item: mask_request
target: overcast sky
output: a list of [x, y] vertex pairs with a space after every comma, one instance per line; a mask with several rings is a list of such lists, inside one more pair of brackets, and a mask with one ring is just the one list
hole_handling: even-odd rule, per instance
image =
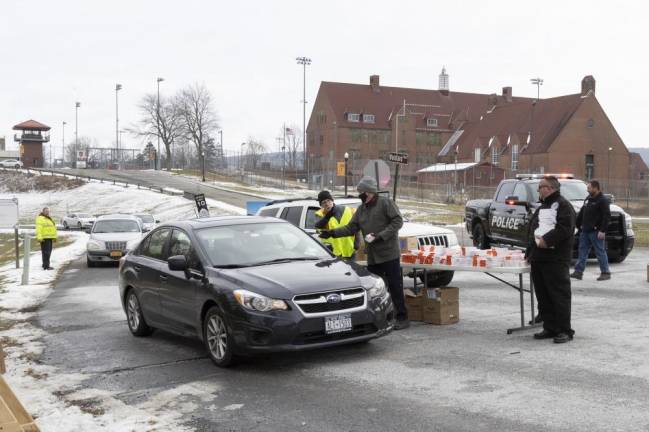
[[[263, 140], [273, 149], [283, 123], [302, 125], [302, 70], [294, 58], [307, 55], [314, 62], [307, 68], [307, 120], [321, 80], [368, 84], [370, 74], [380, 74], [382, 85], [437, 89], [439, 70], [446, 65], [452, 91], [500, 93], [502, 86], [512, 86], [514, 95], [535, 97], [537, 89], [528, 82], [533, 76], [544, 78], [540, 97], [550, 97], [579, 92], [581, 77], [592, 74], [597, 82], [596, 96], [628, 147], [649, 147], [649, 108], [647, 88], [649, 35], [646, 2], [636, 1], [474, 1], [239, 1], [162, 0], [58, 1], [3, 0], [0, 16], [0, 50], [3, 77], [0, 81], [0, 133], [13, 146], [12, 126], [31, 117], [52, 127], [52, 142], [61, 145], [61, 123], [66, 120], [66, 141], [73, 138], [75, 101], [80, 101], [79, 134], [94, 138], [105, 147], [115, 142], [115, 84], [120, 82], [120, 125], [131, 126], [138, 120], [137, 103], [146, 92], [155, 92], [157, 76], [164, 77], [160, 92], [166, 96], [191, 83], [204, 83], [211, 91], [223, 130], [225, 149], [238, 149], [249, 135]], [[124, 147], [143, 147], [139, 138], [123, 136]]]

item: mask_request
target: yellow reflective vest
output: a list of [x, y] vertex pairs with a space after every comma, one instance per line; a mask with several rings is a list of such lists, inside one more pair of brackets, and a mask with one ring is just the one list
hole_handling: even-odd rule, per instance
[[[334, 255], [345, 258], [351, 257], [355, 251], [355, 236], [351, 236], [335, 238], [320, 239], [323, 243], [332, 245]], [[329, 219], [326, 226], [317, 228], [332, 230], [347, 225], [350, 221], [354, 213], [352, 208], [341, 206], [336, 206], [334, 209], [334, 214]], [[315, 215], [322, 219], [325, 215], [322, 209], [315, 212]]]
[[57, 240], [57, 230], [54, 221], [50, 218], [40, 215], [36, 219], [36, 239], [39, 243], [45, 239]]

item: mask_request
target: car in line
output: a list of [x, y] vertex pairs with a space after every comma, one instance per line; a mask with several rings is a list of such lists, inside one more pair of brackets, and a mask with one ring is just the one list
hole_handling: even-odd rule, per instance
[[118, 263], [120, 259], [137, 246], [142, 238], [143, 233], [141, 224], [139, 219], [134, 216], [128, 215], [117, 214], [115, 215], [106, 215], [98, 217], [94, 224], [85, 230], [90, 234], [87, 243], [86, 249], [87, 267], [94, 267], [98, 264], [103, 263]]
[[[317, 239], [317, 232], [315, 225], [318, 219], [315, 213], [320, 209], [318, 201], [313, 198], [293, 198], [272, 201], [259, 208], [256, 214], [260, 216], [276, 217], [285, 220], [302, 229]], [[403, 225], [399, 232], [399, 238], [402, 250], [407, 249], [416, 249], [422, 246], [436, 246], [448, 248], [457, 247], [459, 243], [456, 234], [452, 230], [432, 225], [404, 221]], [[429, 270], [425, 279], [422, 271], [416, 273], [423, 283], [424, 279], [430, 288], [445, 286], [452, 282], [454, 271], [436, 271]], [[334, 197], [336, 205], [346, 206], [355, 209], [361, 204], [360, 198], [344, 197]], [[364, 255], [363, 244], [357, 258], [362, 261]], [[414, 277], [413, 272], [406, 276]]]
[[17, 168], [22, 168], [23, 164], [20, 160], [14, 159], [3, 159], [5, 160], [0, 160], [0, 167], [9, 168], [14, 168], [19, 169]]
[[211, 360], [219, 367], [229, 366], [241, 356], [282, 351], [296, 351], [365, 342], [385, 335], [392, 330], [394, 311], [390, 296], [382, 279], [369, 273], [364, 267], [338, 259], [323, 245], [295, 226], [279, 219], [250, 216], [222, 216], [161, 224], [145, 236], [137, 248], [120, 260], [119, 292], [130, 332], [136, 336], [148, 336], [155, 328], [202, 339]]
[[153, 229], [160, 221], [155, 219], [152, 214], [142, 213], [135, 213], [134, 216], [140, 219], [143, 227], [143, 232], [147, 232]]
[[62, 224], [64, 229], [67, 230], [72, 228], [81, 229], [85, 229], [92, 226], [96, 219], [94, 216], [88, 213], [68, 213], [63, 219]]

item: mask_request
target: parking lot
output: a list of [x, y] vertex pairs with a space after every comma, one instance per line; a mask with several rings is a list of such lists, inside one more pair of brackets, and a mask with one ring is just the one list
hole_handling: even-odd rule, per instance
[[416, 323], [408, 330], [393, 333], [369, 344], [295, 354], [280, 354], [251, 358], [232, 369], [217, 369], [207, 357], [200, 342], [188, 340], [159, 331], [147, 339], [131, 337], [119, 302], [115, 267], [87, 269], [83, 260], [73, 261], [38, 314], [36, 323], [47, 332], [42, 362], [59, 368], [62, 373], [80, 373], [89, 398], [83, 401], [86, 409], [104, 409], [110, 400], [175, 417], [194, 430], [314, 430], [343, 431], [396, 430], [450, 430], [465, 431], [523, 430], [538, 431], [649, 430], [649, 416], [645, 409], [648, 384], [646, 314], [648, 303], [646, 273], [649, 250], [637, 248], [624, 263], [613, 266], [613, 280], [595, 283], [596, 263], [590, 265], [583, 280], [573, 284], [573, 326], [576, 331], [575, 341], [562, 345], [532, 339], [533, 329], [508, 335], [505, 329], [519, 324], [518, 293], [482, 274], [456, 273], [452, 285], [460, 287], [460, 322], [454, 325], [438, 326]]

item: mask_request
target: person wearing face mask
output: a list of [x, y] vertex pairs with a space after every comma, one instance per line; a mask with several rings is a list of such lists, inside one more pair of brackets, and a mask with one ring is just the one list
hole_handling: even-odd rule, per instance
[[53, 242], [57, 240], [57, 232], [56, 225], [50, 216], [49, 212], [49, 208], [45, 207], [37, 217], [35, 222], [36, 230], [36, 240], [40, 243], [42, 255], [42, 266], [44, 270], [50, 270], [54, 269], [50, 265], [50, 258], [53, 246]]
[[349, 223], [345, 226], [330, 230], [323, 230], [320, 234], [320, 238], [337, 238], [351, 236], [360, 231], [365, 239], [367, 256], [368, 270], [384, 279], [389, 289], [396, 312], [396, 319], [395, 330], [400, 330], [409, 327], [409, 323], [405, 304], [400, 263], [400, 249], [398, 233], [403, 224], [403, 219], [399, 210], [394, 202], [388, 198], [379, 196], [376, 180], [367, 176], [362, 178], [357, 187], [359, 197], [363, 203], [356, 211]]
[[[321, 207], [315, 214], [319, 219], [315, 224], [316, 229], [335, 229], [339, 227], [347, 225], [352, 218], [354, 213], [353, 209], [349, 207], [336, 205], [334, 201], [333, 197], [329, 191], [323, 190], [318, 195], [318, 201]], [[348, 236], [346, 237], [322, 239], [323, 243], [330, 245], [335, 256], [345, 259], [353, 260], [357, 249], [356, 236]]]
[[560, 193], [560, 183], [555, 176], [547, 176], [540, 180], [538, 187], [541, 204], [532, 217], [530, 228], [534, 234], [530, 239], [525, 258], [531, 263], [531, 276], [538, 303], [539, 315], [543, 323], [543, 330], [533, 335], [535, 339], [553, 339], [555, 343], [564, 343], [573, 340], [574, 332], [571, 326], [571, 293], [570, 270], [576, 218], [574, 207]]

